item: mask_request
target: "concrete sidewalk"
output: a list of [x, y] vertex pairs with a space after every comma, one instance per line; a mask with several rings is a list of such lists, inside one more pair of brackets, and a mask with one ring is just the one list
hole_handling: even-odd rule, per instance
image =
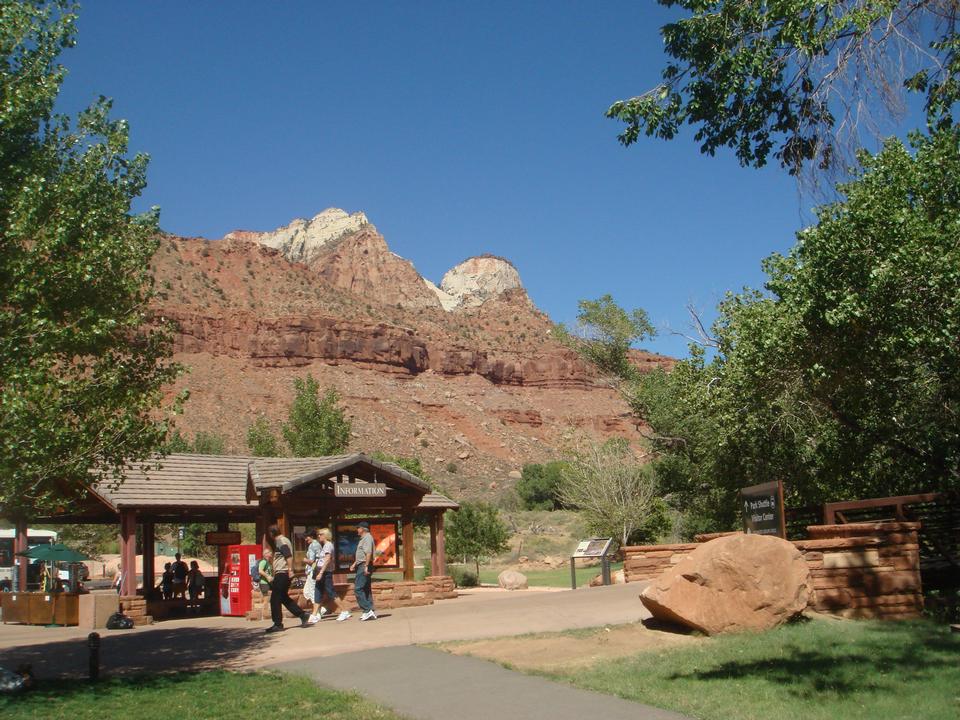
[[[110, 674], [220, 668], [249, 669], [300, 658], [327, 656], [367, 649], [546, 632], [636, 622], [650, 616], [637, 597], [644, 583], [554, 592], [480, 592], [426, 606], [382, 611], [379, 621], [360, 623], [357, 615], [342, 624], [330, 618], [303, 630], [293, 618], [286, 619], [288, 631], [266, 636], [263, 631], [269, 622], [254, 623], [238, 618], [193, 618], [168, 621], [130, 631], [101, 631], [103, 670]], [[22, 662], [32, 663], [39, 677], [78, 676], [86, 672], [86, 631], [75, 628], [54, 628], [8, 625], [0, 627], [0, 666], [15, 667]]]
[[583, 720], [588, 717], [606, 720], [690, 720], [683, 715], [508, 670], [490, 662], [421, 647], [393, 647], [279, 664], [269, 669], [307, 676], [324, 686], [340, 690], [356, 691], [368, 698], [416, 720]]

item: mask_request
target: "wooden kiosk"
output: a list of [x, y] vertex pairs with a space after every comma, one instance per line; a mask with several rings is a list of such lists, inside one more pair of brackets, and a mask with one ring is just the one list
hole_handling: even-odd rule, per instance
[[[29, 519], [31, 523], [119, 523], [119, 542], [122, 568], [137, 568], [137, 527], [141, 528], [142, 582], [134, 572], [122, 572], [120, 603], [148, 621], [158, 579], [154, 571], [154, 529], [156, 524], [212, 523], [225, 532], [235, 523], [255, 523], [257, 537], [262, 540], [267, 527], [275, 523], [294, 542], [296, 550], [304, 550], [301, 534], [306, 527], [330, 527], [335, 533], [334, 543], [339, 553], [345, 546], [336, 532], [361, 519], [397, 525], [394, 541], [396, 561], [376, 572], [395, 572], [404, 582], [414, 581], [414, 517], [426, 520], [430, 529], [431, 577], [446, 576], [444, 512], [460, 508], [453, 500], [432, 491], [427, 483], [393, 463], [376, 460], [360, 453], [310, 458], [272, 458], [178, 454], [158, 457], [127, 471], [125, 481], [117, 487], [92, 486], [85, 503], [71, 514]], [[27, 521], [19, 522], [15, 552], [20, 552], [21, 536], [25, 544]], [[340, 584], [347, 582], [345, 571], [334, 576]]]

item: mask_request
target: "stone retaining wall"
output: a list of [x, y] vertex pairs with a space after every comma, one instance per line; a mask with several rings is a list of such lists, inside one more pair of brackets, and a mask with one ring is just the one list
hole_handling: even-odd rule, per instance
[[882, 522], [808, 527], [810, 539], [793, 543], [801, 550], [810, 568], [815, 594], [811, 606], [816, 610], [846, 617], [894, 619], [918, 617], [923, 610], [923, 603], [919, 564], [918, 523], [902, 522]]
[[153, 617], [147, 614], [147, 600], [142, 596], [121, 596], [119, 599], [119, 607], [121, 612], [132, 620], [136, 626], [147, 625], [153, 623]]
[[[892, 619], [917, 618], [923, 609], [922, 591], [919, 568], [918, 523], [900, 522], [878, 522], [807, 527], [811, 539], [794, 542], [810, 568], [814, 594], [809, 605], [812, 609], [845, 617]], [[683, 559], [699, 546], [700, 542], [665, 545], [631, 546], [623, 547], [625, 578], [627, 582], [654, 579]], [[705, 542], [722, 534], [697, 536], [698, 541]]]
[[[392, 609], [396, 608], [429, 605], [440, 599], [452, 599], [458, 596], [453, 578], [449, 576], [430, 576], [421, 581], [377, 581], [372, 584], [372, 596], [375, 609]], [[263, 597], [257, 590], [253, 596], [253, 608], [246, 618], [253, 620], [270, 619], [269, 596]], [[336, 583], [335, 589], [341, 602], [341, 606], [351, 610], [359, 610], [356, 600], [353, 583]], [[302, 609], [308, 609], [313, 606], [308, 599], [302, 596], [302, 592], [299, 588], [290, 590], [290, 596]]]

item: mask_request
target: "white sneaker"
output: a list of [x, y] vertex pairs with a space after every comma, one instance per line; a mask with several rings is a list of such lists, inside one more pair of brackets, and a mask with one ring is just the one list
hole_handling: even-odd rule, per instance
[[320, 615], [317, 615], [311, 614], [308, 621], [311, 625], [316, 623], [320, 621]]
[[327, 612], [326, 608], [322, 606], [321, 606], [317, 615], [318, 620], [322, 618]]
[[337, 622], [341, 622], [346, 620], [350, 618], [352, 614], [348, 611], [345, 610], [341, 612], [337, 618]]
[[363, 613], [360, 619], [362, 621], [377, 620], [377, 615], [372, 609], [370, 611]]

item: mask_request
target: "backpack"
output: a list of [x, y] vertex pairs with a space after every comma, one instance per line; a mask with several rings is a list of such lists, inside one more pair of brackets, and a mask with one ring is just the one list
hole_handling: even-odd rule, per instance
[[131, 629], [135, 626], [132, 620], [121, 612], [116, 612], [109, 617], [106, 623], [106, 628], [111, 630], [120, 629]]
[[259, 560], [255, 565], [251, 566], [251, 580], [254, 585], [259, 585], [261, 581], [261, 577], [259, 571]]

